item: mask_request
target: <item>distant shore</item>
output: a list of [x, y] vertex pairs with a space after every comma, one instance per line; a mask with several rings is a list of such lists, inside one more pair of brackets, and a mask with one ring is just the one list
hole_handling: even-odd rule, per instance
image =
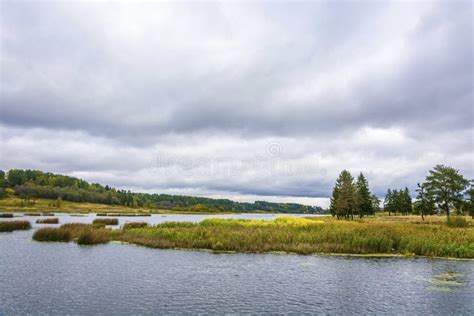
[[[22, 205], [23, 199], [16, 197], [7, 197], [9, 198], [0, 199], [0, 213], [4, 212], [17, 213], [80, 213], [85, 214], [92, 213], [123, 214], [177, 214], [202, 215], [225, 214], [240, 214], [244, 212], [236, 212], [215, 210], [197, 211], [188, 211], [168, 209], [130, 207], [115, 205], [109, 205], [92, 203], [78, 202], [63, 201], [61, 207], [55, 207], [50, 205], [56, 200], [40, 199], [35, 199], [34, 205], [30, 206], [26, 206]], [[272, 213], [286, 214], [288, 213], [274, 212], [267, 212], [259, 210], [254, 210], [250, 212], [245, 213], [265, 214]], [[318, 215], [316, 214], [307, 214], [310, 215]]]

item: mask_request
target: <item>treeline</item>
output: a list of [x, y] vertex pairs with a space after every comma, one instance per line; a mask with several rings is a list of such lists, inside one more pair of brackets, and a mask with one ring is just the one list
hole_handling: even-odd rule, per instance
[[349, 218], [353, 219], [354, 215], [355, 214], [361, 218], [364, 216], [373, 215], [379, 208], [380, 200], [375, 195], [370, 192], [368, 182], [363, 173], [360, 173], [356, 181], [354, 179], [348, 170], [343, 170], [336, 181], [332, 194], [330, 205], [330, 210], [331, 214], [339, 219], [342, 218]]
[[257, 210], [261, 211], [291, 213], [322, 213], [322, 208], [292, 203], [275, 203], [263, 201], [256, 201], [255, 203], [237, 202], [226, 199], [215, 199], [200, 197], [160, 194], [135, 193], [128, 190], [120, 190], [96, 183], [92, 183], [73, 177], [34, 170], [11, 169], [6, 173], [0, 170], [0, 198], [5, 196], [8, 190], [13, 194], [25, 200], [25, 204], [31, 203], [32, 199], [38, 198], [55, 199], [74, 202], [80, 202], [97, 203], [111, 205], [121, 205], [129, 207], [138, 207], [200, 212], [215, 211], [250, 212]]
[[[436, 165], [430, 172], [422, 184], [418, 183], [416, 191], [417, 195], [414, 202], [408, 188], [400, 189], [388, 189], [383, 205], [383, 210], [391, 215], [403, 214], [404, 215], [413, 214], [424, 216], [444, 213], [448, 218], [453, 211], [459, 215], [471, 215], [474, 219], [474, 181], [465, 179], [457, 169], [442, 165]], [[347, 170], [343, 170], [336, 181], [331, 198], [330, 209], [331, 214], [340, 218], [353, 218], [355, 214], [361, 217], [368, 215], [373, 215], [375, 211], [380, 210], [380, 200], [370, 192], [368, 182], [362, 173], [358, 177], [356, 182]]]

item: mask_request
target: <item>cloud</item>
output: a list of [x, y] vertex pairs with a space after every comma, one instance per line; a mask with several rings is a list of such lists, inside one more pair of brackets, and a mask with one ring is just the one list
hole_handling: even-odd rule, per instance
[[[430, 2], [338, 3], [155, 3], [97, 2], [91, 3], [3, 2], [0, 23], [0, 92], [1, 168], [37, 168], [80, 176], [90, 180], [140, 190], [211, 195], [251, 199], [256, 196], [307, 198], [328, 197], [336, 175], [343, 168], [367, 173], [374, 191], [381, 196], [388, 186], [413, 188], [435, 163], [451, 164], [472, 178], [474, 174], [473, 158], [473, 45], [472, 2], [451, 3]], [[270, 144], [279, 144], [278, 157], [271, 156], [268, 151]]]

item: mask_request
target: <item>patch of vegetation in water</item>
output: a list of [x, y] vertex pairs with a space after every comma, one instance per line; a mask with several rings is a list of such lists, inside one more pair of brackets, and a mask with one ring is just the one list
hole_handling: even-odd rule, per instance
[[41, 224], [57, 224], [59, 223], [59, 219], [57, 218], [47, 218], [45, 219], [38, 219], [36, 222], [36, 223]]
[[0, 216], [0, 218], [12, 218], [15, 216], [11, 213], [1, 213]]
[[464, 277], [465, 275], [461, 273], [442, 273], [444, 274], [439, 274], [434, 276], [434, 278], [441, 279], [454, 279]]
[[118, 225], [119, 223], [118, 219], [116, 218], [100, 218], [93, 220], [93, 224], [113, 225]]
[[1, 221], [0, 224], [0, 232], [11, 232], [17, 230], [27, 230], [31, 229], [31, 225], [29, 221], [21, 220], [17, 221]]
[[76, 240], [77, 244], [82, 245], [92, 245], [108, 243], [110, 240], [110, 235], [108, 232], [101, 229], [90, 229], [92, 230], [85, 231], [80, 234]]
[[70, 231], [60, 228], [41, 228], [36, 231], [32, 236], [33, 240], [43, 242], [68, 242], [71, 240], [71, 236]]

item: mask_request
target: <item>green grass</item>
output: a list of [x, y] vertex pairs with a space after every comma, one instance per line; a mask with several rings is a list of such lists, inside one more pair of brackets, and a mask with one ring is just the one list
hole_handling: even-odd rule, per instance
[[27, 230], [31, 229], [31, 225], [29, 221], [21, 220], [17, 220], [19, 221], [1, 221], [0, 224], [0, 232], [11, 232], [17, 230]]
[[57, 224], [59, 223], [59, 219], [57, 218], [47, 218], [45, 219], [38, 219], [36, 222], [36, 223], [41, 224]]
[[149, 225], [145, 222], [131, 222], [123, 225], [123, 229], [130, 229], [143, 228], [148, 226]]
[[118, 219], [116, 218], [98, 218], [93, 221], [93, 224], [113, 225], [118, 225], [119, 223]]

